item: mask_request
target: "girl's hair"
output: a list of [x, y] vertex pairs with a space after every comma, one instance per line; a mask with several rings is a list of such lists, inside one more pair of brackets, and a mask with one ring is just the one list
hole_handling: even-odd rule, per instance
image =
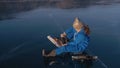
[[83, 23], [83, 27], [86, 35], [89, 35], [90, 33], [90, 29], [88, 25], [84, 24]]
[[77, 17], [75, 18], [82, 22], [84, 30], [86, 35], [89, 35], [90, 33], [90, 29], [88, 25], [87, 25], [83, 22]]

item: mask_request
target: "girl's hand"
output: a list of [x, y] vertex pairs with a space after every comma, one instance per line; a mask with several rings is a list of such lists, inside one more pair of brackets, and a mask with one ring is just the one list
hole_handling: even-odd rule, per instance
[[66, 46], [68, 44], [64, 44], [61, 46]]
[[60, 37], [65, 37], [66, 35], [65, 31], [64, 33], [61, 34]]

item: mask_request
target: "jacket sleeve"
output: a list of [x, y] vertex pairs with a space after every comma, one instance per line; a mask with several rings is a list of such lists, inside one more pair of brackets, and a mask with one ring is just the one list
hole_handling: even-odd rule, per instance
[[82, 34], [80, 34], [75, 38], [76, 39], [72, 41], [67, 44], [68, 46], [71, 45], [75, 45], [73, 46], [77, 45], [83, 41], [84, 41], [85, 36]]
[[67, 36], [67, 37], [70, 41], [73, 37], [74, 35], [74, 29], [72, 28], [70, 28], [65, 31], [65, 32]]

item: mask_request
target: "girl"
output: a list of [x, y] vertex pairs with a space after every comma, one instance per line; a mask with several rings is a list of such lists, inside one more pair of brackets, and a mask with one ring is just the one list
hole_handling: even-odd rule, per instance
[[[70, 41], [65, 44], [60, 43], [62, 44], [58, 44], [61, 46], [53, 50], [48, 54], [45, 54], [45, 52], [44, 48], [42, 52], [43, 56], [47, 56], [46, 57], [59, 55], [63, 53], [69, 52], [74, 53], [82, 52], [87, 48], [89, 41], [89, 37], [90, 31], [88, 26], [84, 24], [83, 25], [83, 21], [82, 23], [78, 18], [75, 18], [75, 21], [73, 23], [73, 27], [72, 27], [67, 30], [62, 34], [61, 33], [61, 37], [65, 37]], [[54, 41], [56, 41], [55, 39]]]

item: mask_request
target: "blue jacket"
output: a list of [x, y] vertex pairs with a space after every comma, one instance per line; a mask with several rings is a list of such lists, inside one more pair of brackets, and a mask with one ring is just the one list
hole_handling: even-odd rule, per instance
[[77, 31], [73, 28], [71, 28], [65, 31], [65, 32], [67, 36], [67, 38], [71, 41], [69, 42], [68, 42], [66, 46], [64, 46], [60, 47], [55, 50], [57, 55], [58, 55], [65, 52], [73, 52], [74, 53], [83, 52], [86, 48], [88, 46], [89, 38], [85, 33], [84, 29], [83, 29], [79, 32], [75, 32]]

